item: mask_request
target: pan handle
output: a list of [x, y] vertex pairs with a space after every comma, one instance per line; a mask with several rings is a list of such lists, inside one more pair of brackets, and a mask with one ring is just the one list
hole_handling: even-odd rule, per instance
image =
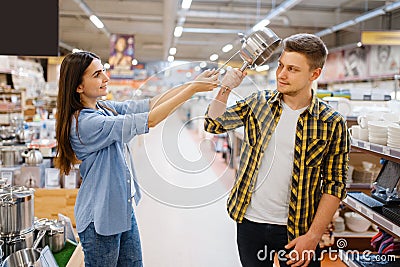
[[242, 72], [250, 65], [249, 62], [245, 61], [242, 66], [239, 70]]
[[34, 242], [32, 247], [33, 249], [37, 249], [38, 246], [40, 242], [46, 233], [46, 230], [40, 230], [37, 237]]
[[223, 65], [219, 67], [216, 71], [217, 74], [221, 69], [225, 67], [228, 62], [239, 53], [240, 53], [240, 50], [238, 51], [234, 54], [224, 63], [223, 64]]

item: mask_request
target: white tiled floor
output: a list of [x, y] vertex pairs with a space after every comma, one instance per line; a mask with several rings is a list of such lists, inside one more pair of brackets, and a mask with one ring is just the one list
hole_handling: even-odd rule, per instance
[[144, 261], [145, 267], [233, 267], [240, 266], [236, 245], [236, 229], [234, 221], [230, 219], [226, 211], [226, 199], [233, 182], [233, 170], [226, 167], [219, 155], [213, 153], [211, 142], [202, 140], [193, 130], [183, 127], [178, 115], [174, 114], [163, 124], [151, 129], [150, 133], [136, 138], [132, 144], [137, 175], [141, 185], [143, 194], [142, 200], [136, 210], [137, 219], [141, 236]]

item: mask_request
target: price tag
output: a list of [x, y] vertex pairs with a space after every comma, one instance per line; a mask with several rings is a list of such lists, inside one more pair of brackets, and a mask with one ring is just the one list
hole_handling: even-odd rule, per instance
[[390, 155], [394, 157], [400, 158], [400, 150], [392, 149], [394, 148], [389, 148], [389, 152], [390, 150], [389, 155]]
[[377, 152], [382, 153], [384, 152], [383, 148], [384, 147], [376, 144], [370, 144], [370, 149], [373, 151]]
[[365, 143], [362, 141], [358, 141], [358, 146], [362, 148], [365, 148]]
[[12, 185], [13, 172], [11, 171], [2, 171], [1, 174], [1, 179], [7, 180], [6, 183], [6, 184], [11, 185]]

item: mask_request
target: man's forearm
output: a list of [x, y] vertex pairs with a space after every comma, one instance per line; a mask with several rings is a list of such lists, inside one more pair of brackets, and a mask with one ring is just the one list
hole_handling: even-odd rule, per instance
[[327, 194], [323, 194], [319, 203], [317, 211], [313, 221], [307, 234], [313, 239], [319, 241], [322, 236], [326, 230], [327, 227], [332, 220], [333, 217], [340, 204], [340, 199], [332, 195]]
[[214, 119], [222, 115], [226, 110], [227, 103], [228, 97], [230, 92], [226, 91], [225, 93], [223, 88], [221, 88], [218, 93], [217, 95], [212, 101], [209, 108], [208, 112], [208, 116], [213, 119]]

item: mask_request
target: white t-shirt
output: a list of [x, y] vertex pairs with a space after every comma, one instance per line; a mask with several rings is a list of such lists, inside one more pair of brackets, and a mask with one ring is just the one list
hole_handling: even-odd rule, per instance
[[263, 156], [261, 160], [259, 172], [251, 201], [245, 213], [245, 218], [254, 222], [287, 225], [291, 179], [292, 175], [294, 154], [295, 138], [297, 122], [300, 115], [307, 107], [297, 110], [293, 110], [281, 100], [282, 106], [282, 113], [279, 121]]

